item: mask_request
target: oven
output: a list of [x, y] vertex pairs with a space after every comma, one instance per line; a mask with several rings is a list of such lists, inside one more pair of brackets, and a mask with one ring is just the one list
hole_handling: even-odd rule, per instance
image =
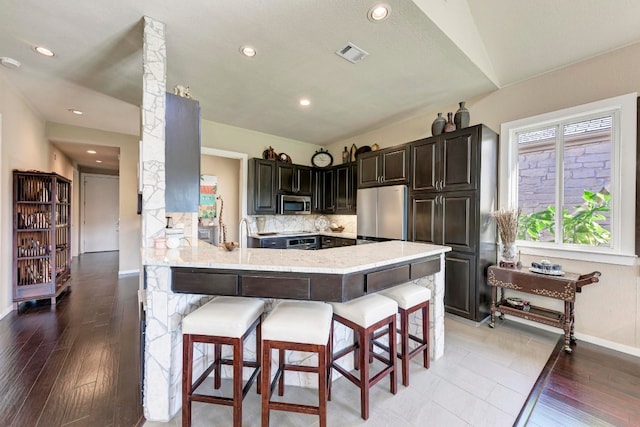
[[292, 237], [286, 239], [286, 249], [293, 249], [314, 250], [318, 249], [319, 245], [319, 240], [318, 236], [310, 236], [306, 237]]

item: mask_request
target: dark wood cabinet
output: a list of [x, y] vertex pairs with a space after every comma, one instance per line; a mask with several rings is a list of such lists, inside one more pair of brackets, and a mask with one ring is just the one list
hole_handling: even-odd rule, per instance
[[385, 149], [373, 152], [364, 153], [358, 156], [357, 171], [358, 169], [358, 177], [357, 188], [373, 187], [386, 185], [409, 184], [409, 171], [410, 157], [409, 144], [399, 146]]
[[475, 168], [477, 162], [480, 130], [476, 127], [462, 129], [456, 132], [418, 141], [411, 144], [412, 168], [411, 190], [416, 191], [453, 191], [475, 189], [478, 179]]
[[452, 250], [446, 257], [446, 274], [445, 307], [447, 311], [479, 322], [489, 314], [490, 290], [486, 280], [487, 267], [496, 262], [496, 236], [495, 223], [490, 217], [490, 213], [497, 208], [497, 179], [498, 135], [484, 126], [478, 125], [447, 134], [417, 141], [411, 143], [412, 168], [410, 189], [409, 236], [414, 241], [450, 246]]
[[335, 214], [355, 214], [356, 210], [356, 182], [357, 166], [353, 163], [351, 164], [342, 165], [335, 168], [335, 193], [336, 191], [335, 202], [336, 205]]
[[321, 236], [320, 241], [320, 248], [323, 249], [337, 247], [347, 246], [351, 246], [356, 244], [356, 240], [354, 239], [340, 237], [326, 236]]
[[191, 99], [184, 98], [167, 92], [166, 97], [165, 151], [165, 211], [170, 212], [198, 212], [199, 205], [201, 144], [200, 139], [200, 107], [198, 102]]
[[276, 214], [277, 209], [276, 190], [276, 162], [268, 160], [254, 159], [249, 160], [248, 181], [248, 214]]
[[278, 193], [292, 194], [311, 195], [313, 191], [313, 169], [310, 167], [284, 163], [277, 163], [277, 168], [276, 189]]
[[319, 171], [320, 183], [320, 191], [322, 196], [320, 202], [320, 213], [341, 214], [355, 214], [356, 210], [356, 187], [357, 167], [355, 163], [348, 163]]
[[71, 181], [54, 173], [13, 171], [13, 271], [12, 275], [14, 310], [19, 302], [29, 300], [50, 299], [52, 304], [56, 304], [56, 297], [66, 289], [70, 289], [71, 267]]

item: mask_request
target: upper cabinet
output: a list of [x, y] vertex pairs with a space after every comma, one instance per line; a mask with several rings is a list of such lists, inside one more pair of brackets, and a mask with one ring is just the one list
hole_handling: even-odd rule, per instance
[[313, 170], [311, 167], [298, 165], [287, 163], [277, 163], [277, 176], [276, 181], [278, 193], [294, 194], [307, 195], [311, 195], [313, 191]]
[[276, 183], [277, 165], [275, 161], [258, 159], [254, 158], [249, 160], [248, 181], [249, 184], [248, 193], [249, 214], [275, 214], [277, 209], [276, 192]]
[[409, 184], [409, 145], [402, 145], [377, 151], [364, 153], [358, 156], [358, 188], [364, 188], [388, 185]]
[[170, 212], [198, 212], [199, 203], [201, 145], [200, 140], [200, 107], [198, 102], [191, 99], [184, 98], [167, 92], [166, 97], [165, 152], [165, 211]]
[[473, 169], [477, 161], [480, 132], [480, 127], [465, 128], [450, 134], [444, 134], [434, 138], [429, 138], [417, 141], [411, 144], [411, 158], [412, 170], [411, 191], [443, 191], [472, 190], [476, 188], [478, 176]]
[[349, 163], [336, 166], [323, 170], [319, 171], [320, 183], [319, 188], [321, 196], [320, 201], [320, 212], [330, 214], [356, 214], [356, 185], [357, 167], [355, 163]]

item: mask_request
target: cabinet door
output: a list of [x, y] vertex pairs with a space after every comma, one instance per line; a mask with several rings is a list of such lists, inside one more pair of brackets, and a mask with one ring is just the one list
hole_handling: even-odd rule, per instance
[[265, 239], [260, 239], [260, 247], [263, 248], [282, 249], [286, 249], [286, 243], [287, 239], [285, 238], [267, 238]]
[[409, 163], [409, 146], [404, 146], [397, 149], [385, 150], [380, 154], [382, 167], [381, 182], [382, 184], [387, 185], [406, 184], [409, 180], [409, 171], [408, 167]]
[[313, 187], [312, 196], [312, 213], [322, 213], [323, 188], [323, 171], [317, 170], [313, 170], [312, 189]]
[[336, 196], [335, 203], [336, 207], [335, 212], [342, 214], [351, 213], [354, 211], [353, 200], [354, 198], [352, 186], [351, 167], [348, 165], [336, 167], [335, 170], [335, 180]]
[[250, 168], [249, 185], [249, 192], [250, 204], [249, 213], [256, 214], [276, 214], [276, 196], [275, 192], [276, 174], [276, 163], [272, 161], [256, 159], [253, 159], [253, 167]]
[[288, 193], [294, 193], [296, 188], [294, 183], [295, 169], [294, 165], [285, 163], [277, 163], [276, 188], [277, 192]]
[[200, 109], [199, 102], [167, 93], [166, 98], [166, 115], [165, 132], [166, 136], [165, 153], [165, 212], [198, 212], [199, 204], [200, 176], [200, 158], [201, 154], [200, 141]]
[[409, 222], [410, 226], [409, 235], [409, 240], [416, 242], [435, 244], [441, 244], [441, 237], [439, 236], [440, 224], [437, 222], [440, 221], [439, 208], [436, 202], [439, 200], [438, 195], [434, 193], [422, 194], [412, 195], [410, 199], [410, 205]]
[[446, 311], [469, 319], [473, 319], [475, 310], [474, 306], [475, 296], [476, 259], [474, 255], [460, 253], [453, 251], [445, 254], [445, 293], [444, 302]]
[[330, 169], [322, 171], [322, 198], [321, 211], [325, 213], [334, 213], [336, 209], [335, 196], [335, 169]]
[[449, 191], [468, 190], [476, 188], [477, 178], [476, 176], [478, 172], [476, 168], [478, 152], [478, 127], [473, 128], [464, 129], [449, 136], [447, 135], [441, 137], [442, 156], [440, 177], [442, 184], [440, 190]]
[[367, 153], [358, 157], [358, 188], [374, 187], [380, 185], [379, 177], [381, 176], [380, 157], [378, 153]]
[[299, 194], [311, 195], [313, 192], [313, 174], [314, 172], [312, 168], [303, 166], [296, 166], [295, 182], [296, 186], [295, 192]]
[[436, 191], [436, 180], [439, 179], [437, 174], [438, 154], [437, 148], [439, 147], [437, 138], [428, 138], [411, 144], [411, 168], [412, 170], [411, 191]]
[[475, 192], [469, 192], [447, 193], [449, 192], [440, 193], [439, 201], [439, 205], [441, 216], [441, 230], [440, 241], [442, 245], [450, 246], [455, 250], [470, 252], [475, 251], [477, 244], [476, 232], [477, 228], [476, 207], [476, 197]]

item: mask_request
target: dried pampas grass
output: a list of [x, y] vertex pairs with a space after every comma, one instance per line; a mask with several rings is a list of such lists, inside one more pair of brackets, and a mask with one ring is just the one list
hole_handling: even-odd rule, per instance
[[491, 215], [496, 221], [500, 238], [503, 244], [511, 244], [515, 242], [517, 234], [519, 215], [520, 217], [520, 209], [514, 209], [510, 210], [500, 209], [500, 210], [492, 212]]

